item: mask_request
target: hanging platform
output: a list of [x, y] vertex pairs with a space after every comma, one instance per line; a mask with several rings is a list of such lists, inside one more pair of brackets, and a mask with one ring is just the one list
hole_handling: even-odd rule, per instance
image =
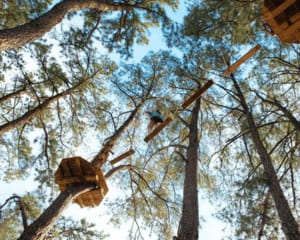
[[196, 100], [209, 88], [213, 85], [213, 81], [211, 80], [210, 80], [206, 82], [202, 87], [198, 88], [198, 90], [190, 97], [181, 105], [183, 109], [185, 109], [189, 106]]
[[291, 43], [300, 43], [300, 0], [265, 0], [263, 10], [263, 17], [265, 21], [282, 42]]
[[130, 149], [130, 150], [122, 154], [109, 162], [113, 165], [126, 158], [130, 156], [136, 152], [132, 149]]
[[103, 174], [101, 170], [95, 167], [89, 162], [80, 157], [75, 157], [71, 158], [66, 158], [62, 160], [55, 174], [55, 181], [59, 186], [60, 191], [64, 191], [69, 187], [78, 184], [88, 184], [95, 183], [96, 188], [87, 192], [81, 194], [74, 199], [74, 202], [78, 203], [82, 207], [94, 207], [99, 205], [108, 191], [108, 188]]
[[236, 70], [239, 66], [250, 58], [258, 51], [262, 48], [261, 47], [259, 44], [257, 45], [251, 49], [237, 61], [226, 69], [224, 73], [224, 74], [228, 76], [230, 74]]
[[167, 118], [159, 125], [143, 140], [146, 142], [150, 141], [154, 136], [155, 136], [165, 127], [172, 121], [172, 118], [169, 117]]

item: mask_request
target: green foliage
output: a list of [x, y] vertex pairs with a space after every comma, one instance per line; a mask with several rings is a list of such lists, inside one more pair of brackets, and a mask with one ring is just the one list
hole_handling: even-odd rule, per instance
[[[259, 235], [271, 239], [283, 238], [280, 224], [261, 164], [241, 102], [230, 78], [223, 76], [223, 70], [227, 67], [224, 59], [233, 62], [257, 39], [265, 48], [240, 68], [234, 74], [258, 129], [262, 141], [272, 159], [279, 181], [294, 212], [299, 208], [298, 198], [299, 150], [299, 132], [291, 119], [292, 115], [299, 123], [299, 50], [297, 46], [282, 44], [273, 39], [266, 38], [260, 29], [259, 16], [261, 1], [193, 1], [189, 6], [189, 12], [184, 21], [184, 25], [172, 25], [166, 15], [166, 6], [177, 7], [178, 1], [124, 1], [117, 3], [139, 5], [136, 9], [112, 13], [86, 9], [69, 15], [69, 20], [62, 24], [63, 31], [52, 32], [56, 38], [36, 42], [16, 51], [1, 52], [0, 64], [1, 72], [0, 127], [17, 119], [41, 106], [41, 110], [32, 117], [1, 135], [1, 153], [2, 165], [1, 178], [7, 181], [27, 177], [33, 171], [40, 190], [23, 197], [29, 221], [33, 221], [57, 194], [53, 176], [60, 159], [72, 155], [81, 147], [90, 158], [101, 146], [100, 142], [105, 142], [124, 121], [130, 112], [141, 102], [147, 103], [113, 151], [120, 152], [130, 146], [136, 149], [136, 154], [126, 160], [132, 167], [113, 176], [113, 181], [121, 190], [117, 197], [108, 203], [112, 218], [110, 224], [121, 224], [132, 219], [131, 239], [145, 238], [144, 233], [150, 229], [151, 238], [170, 239], [180, 219], [186, 150], [188, 141], [190, 114], [189, 110], [182, 111], [178, 106], [200, 85], [213, 78], [215, 85], [202, 96], [199, 126], [200, 132], [198, 187], [214, 202], [222, 205], [217, 217], [229, 224], [231, 230], [229, 238], [257, 239]], [[180, 57], [173, 56], [167, 51], [150, 53], [137, 64], [123, 63], [119, 66], [101, 53], [115, 50], [123, 56], [130, 56], [134, 44], [148, 44], [150, 29], [161, 24], [166, 30], [165, 34], [177, 31], [175, 35], [169, 36], [172, 44], [180, 47]], [[49, 9], [51, 1], [1, 1], [1, 28], [13, 27], [34, 18]], [[55, 239], [105, 239], [106, 235], [86, 220], [76, 221], [61, 217], [49, 235]], [[1, 208], [0, 229], [0, 239], [15, 239], [23, 230], [17, 201], [13, 201]], [[146, 118], [142, 111], [160, 107], [164, 114], [174, 117], [172, 123], [146, 146], [142, 140], [146, 132]], [[53, 102], [46, 106], [41, 105], [54, 97]], [[111, 166], [105, 163], [103, 170], [110, 170]]]
[[21, 210], [20, 212], [21, 202], [22, 202], [28, 223], [32, 222], [34, 220], [38, 217], [41, 212], [40, 206], [36, 197], [28, 193], [22, 197], [15, 195], [11, 196], [13, 197], [8, 198], [5, 205], [1, 205], [0, 214], [1, 214], [0, 221], [0, 240], [12, 239], [16, 239], [20, 234], [23, 230], [23, 221], [21, 217]]
[[2, 29], [14, 27], [18, 25], [23, 24], [28, 21], [32, 19], [37, 17], [46, 10], [48, 9], [52, 2], [52, 0], [41, 0], [43, 1], [37, 0], [24, 1], [18, 0], [3, 0], [0, 4], [0, 17], [1, 15], [0, 28]]
[[202, 41], [208, 41], [212, 40], [217, 42], [226, 40], [233, 44], [244, 44], [249, 42], [254, 39], [259, 26], [259, 21], [261, 10], [261, 3], [258, 1], [247, 1], [243, 2], [233, 1], [201, 1], [201, 3], [193, 4], [190, 7], [190, 11], [184, 20], [184, 26], [183, 33], [184, 35], [202, 39]]
[[[97, 33], [94, 38], [101, 40], [102, 44], [111, 51], [114, 50], [123, 55], [132, 55], [132, 47], [135, 44], [147, 45], [149, 41], [149, 30], [154, 27], [158, 27], [169, 22], [164, 5], [171, 8], [176, 9], [178, 5], [178, 1], [176, 0], [167, 1], [163, 0], [154, 2], [150, 1], [126, 1], [125, 6], [129, 5], [134, 7], [134, 10], [125, 10], [114, 14], [108, 13], [100, 13], [96, 11], [85, 11], [84, 16], [84, 32], [87, 33], [91, 32], [95, 28], [97, 21], [101, 20], [100, 25], [101, 27], [97, 29]], [[124, 4], [122, 1], [120, 5]]]
[[91, 240], [102, 240], [106, 239], [109, 235], [97, 230], [94, 223], [90, 223], [85, 219], [84, 218], [79, 221], [74, 221], [74, 220], [70, 218], [63, 217], [58, 220], [58, 221], [48, 234], [52, 239], [59, 240], [65, 240], [70, 239], [78, 240], [82, 239]]

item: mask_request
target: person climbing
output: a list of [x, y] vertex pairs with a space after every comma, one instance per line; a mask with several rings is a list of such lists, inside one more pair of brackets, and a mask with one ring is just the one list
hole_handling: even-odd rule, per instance
[[162, 123], [164, 119], [163, 116], [159, 110], [155, 110], [157, 111], [150, 111], [152, 112], [146, 111], [147, 114], [149, 114], [150, 120], [149, 124], [148, 125], [148, 134], [156, 127]]

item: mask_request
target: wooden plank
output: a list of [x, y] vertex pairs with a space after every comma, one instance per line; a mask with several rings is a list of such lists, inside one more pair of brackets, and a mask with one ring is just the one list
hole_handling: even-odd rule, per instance
[[257, 45], [251, 49], [243, 56], [236, 62], [232, 65], [227, 68], [224, 73], [226, 75], [228, 75], [235, 71], [240, 65], [246, 61], [251, 57], [259, 50], [261, 49], [261, 46], [259, 44]]
[[283, 32], [281, 32], [281, 35], [279, 37], [288, 41], [292, 42], [296, 42], [297, 39], [298, 41], [300, 37], [296, 38], [296, 34], [295, 36], [293, 36], [297, 31], [300, 32], [299, 30], [300, 28], [300, 21], [297, 22], [293, 24]]
[[55, 182], [56, 180], [56, 179], [60, 179], [63, 178], [63, 174], [60, 167], [58, 167], [57, 172], [56, 170], [54, 177], [55, 175]]
[[264, 6], [263, 11], [263, 17], [265, 20], [267, 22], [274, 32], [276, 31], [274, 29], [280, 28], [280, 26], [279, 25], [272, 16], [271, 12], [266, 8]]
[[91, 182], [95, 182], [96, 184], [97, 180], [97, 176], [95, 175], [90, 175], [92, 176], [87, 175], [85, 176], [80, 176], [66, 177], [62, 179], [56, 179], [55, 182], [60, 185], [70, 184], [74, 183]]
[[61, 171], [63, 176], [66, 177], [71, 176], [71, 173], [69, 168], [67, 159], [63, 159], [59, 167]]
[[101, 190], [102, 189], [95, 189], [87, 192], [83, 193], [77, 197], [74, 201], [80, 205], [82, 207], [95, 207], [99, 205], [102, 201], [103, 200], [103, 196]]
[[87, 206], [96, 207], [97, 205], [95, 203], [93, 196], [93, 194], [89, 192], [88, 191], [85, 195], [85, 199], [84, 197], [85, 202], [85, 206]]
[[112, 160], [110, 162], [112, 165], [117, 163], [125, 158], [126, 158], [131, 155], [134, 154], [135, 151], [132, 149], [130, 149], [130, 150], [124, 153]]
[[290, 17], [290, 21], [293, 23], [294, 23], [299, 20], [300, 22], [300, 12], [299, 12], [294, 15]]
[[189, 98], [181, 105], [183, 109], [185, 109], [192, 103], [201, 96], [202, 92], [203, 94], [207, 89], [213, 85], [213, 81], [211, 80], [210, 80], [207, 82], [200, 88]]
[[153, 137], [157, 135], [160, 131], [172, 121], [172, 118], [169, 117], [164, 121], [151, 132], [144, 140], [146, 142], [150, 141]]
[[98, 183], [99, 189], [100, 187], [103, 191], [104, 196], [108, 191], [108, 187], [106, 182], [102, 171], [100, 170], [102, 169], [95, 168], [96, 172], [98, 176]]
[[296, 2], [296, 0], [285, 0], [283, 3], [273, 10], [272, 9], [271, 13], [274, 19], [276, 17], [287, 9], [288, 7]]
[[102, 201], [104, 198], [104, 194], [103, 194], [101, 189], [99, 188], [100, 189], [95, 189], [90, 191], [91, 195], [93, 198], [93, 199], [95, 206], [99, 205]]
[[74, 158], [73, 162], [74, 160], [73, 167], [74, 167], [73, 171], [74, 171], [72, 175], [78, 176], [82, 176], [83, 174], [82, 170], [81, 169], [81, 158]]
[[78, 196], [74, 201], [79, 204], [82, 209], [84, 207], [84, 203], [80, 196]]

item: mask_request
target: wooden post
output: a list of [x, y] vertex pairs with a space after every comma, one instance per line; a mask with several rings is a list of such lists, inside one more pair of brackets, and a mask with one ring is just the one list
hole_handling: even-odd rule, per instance
[[261, 49], [261, 46], [259, 44], [257, 45], [250, 50], [236, 62], [232, 65], [228, 67], [224, 73], [226, 75], [228, 75], [235, 71], [240, 65], [246, 61], [251, 57], [259, 50]]
[[207, 89], [213, 85], [213, 81], [211, 80], [210, 80], [207, 82], [200, 88], [189, 98], [181, 105], [183, 109], [185, 109], [193, 102], [200, 97], [202, 93], [204, 93]]
[[172, 118], [169, 117], [164, 121], [151, 132], [144, 140], [146, 142], [150, 141], [155, 135], [156, 135], [166, 126], [172, 121]]
[[130, 149], [130, 150], [124, 153], [112, 160], [110, 162], [112, 165], [117, 163], [118, 162], [131, 155], [135, 153], [136, 152], [132, 149]]

